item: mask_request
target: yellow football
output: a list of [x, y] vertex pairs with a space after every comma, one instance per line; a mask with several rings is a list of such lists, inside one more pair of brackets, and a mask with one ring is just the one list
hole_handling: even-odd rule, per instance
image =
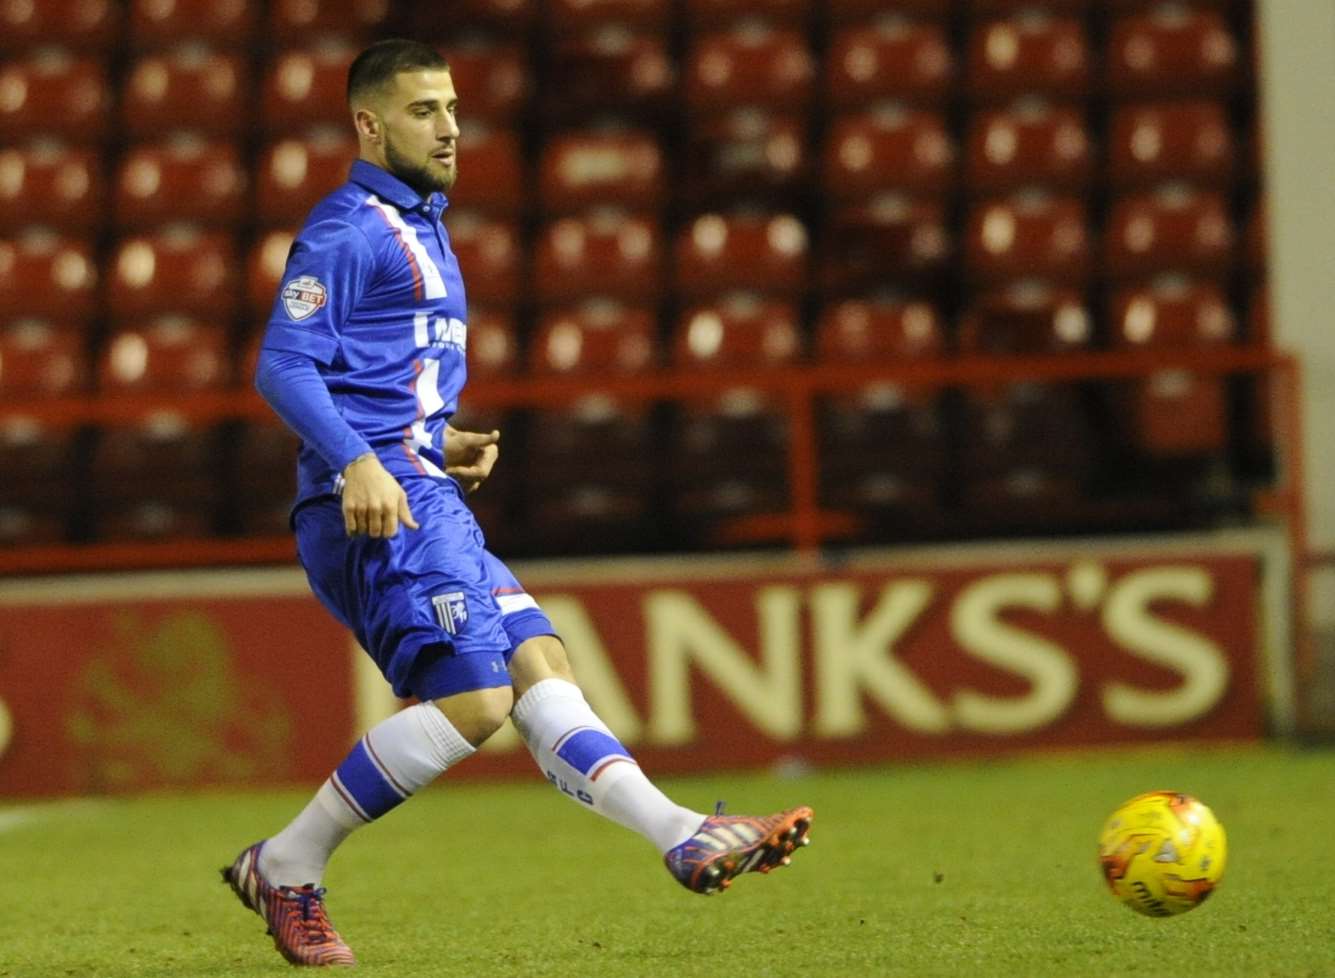
[[1162, 917], [1178, 915], [1199, 906], [1217, 887], [1226, 864], [1226, 839], [1224, 829], [1210, 809], [1195, 798], [1179, 792], [1157, 791], [1138, 795], [1118, 807], [1108, 818], [1099, 837], [1099, 859], [1106, 882], [1114, 895], [1132, 909], [1147, 916]]

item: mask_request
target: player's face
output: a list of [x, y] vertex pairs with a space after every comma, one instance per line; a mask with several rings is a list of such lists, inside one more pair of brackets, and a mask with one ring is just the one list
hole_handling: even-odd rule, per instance
[[423, 70], [397, 73], [391, 88], [381, 104], [386, 169], [424, 196], [436, 191], [449, 192], [457, 177], [457, 141], [459, 133], [456, 117], [458, 100], [449, 70]]

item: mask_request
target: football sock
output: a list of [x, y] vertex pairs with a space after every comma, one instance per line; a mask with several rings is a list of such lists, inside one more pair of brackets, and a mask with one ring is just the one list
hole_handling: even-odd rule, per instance
[[674, 803], [649, 781], [626, 749], [592, 710], [576, 684], [556, 678], [540, 681], [524, 693], [511, 712], [515, 724], [547, 779], [571, 799], [644, 836], [663, 852], [686, 840], [698, 830], [706, 817]]
[[355, 829], [387, 813], [456, 763], [475, 751], [438, 708], [430, 702], [408, 707], [373, 727], [356, 745], [298, 816], [262, 847], [258, 869], [271, 884], [293, 886], [320, 883], [326, 865], [335, 848]]

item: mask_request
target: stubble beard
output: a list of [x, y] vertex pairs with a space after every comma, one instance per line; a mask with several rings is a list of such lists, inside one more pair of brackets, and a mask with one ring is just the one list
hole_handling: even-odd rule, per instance
[[425, 198], [434, 192], [448, 193], [452, 189], [457, 177], [457, 167], [453, 167], [443, 172], [428, 165], [415, 163], [398, 152], [391, 141], [387, 139], [385, 145], [386, 161], [390, 172]]

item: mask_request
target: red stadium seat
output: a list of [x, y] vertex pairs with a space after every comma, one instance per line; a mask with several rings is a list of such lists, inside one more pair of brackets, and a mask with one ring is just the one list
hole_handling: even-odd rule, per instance
[[239, 223], [248, 209], [247, 175], [234, 143], [206, 143], [192, 138], [176, 140], [165, 145], [132, 147], [122, 156], [116, 177], [113, 210], [115, 224], [122, 230], [151, 228], [174, 222], [186, 222], [217, 227], [230, 227]]
[[[669, 480], [673, 493], [673, 507], [683, 524], [707, 537], [720, 530], [720, 522], [783, 510], [789, 498], [786, 469], [788, 420], [772, 394], [740, 384], [716, 396], [693, 398], [680, 404], [671, 437]], [[686, 309], [674, 331], [671, 357], [680, 370], [732, 373], [784, 366], [796, 362], [801, 353], [800, 320], [796, 304], [738, 294], [718, 302]]]
[[102, 429], [92, 452], [88, 490], [93, 506], [91, 517], [96, 538], [107, 541], [118, 541], [208, 537], [217, 531], [219, 522], [219, 505], [223, 490], [218, 474], [219, 444], [216, 430], [193, 423], [171, 411], [159, 411], [137, 423]]
[[967, 276], [974, 285], [994, 285], [1027, 278], [1037, 278], [1060, 282], [1082, 282], [1088, 277], [1091, 261], [1091, 245], [1085, 204], [1077, 198], [1025, 192], [1006, 198], [980, 203], [971, 208], [966, 222], [964, 251]]
[[[802, 354], [802, 339], [798, 312], [794, 304], [783, 300], [763, 298], [750, 294], [733, 294], [716, 301], [694, 306], [683, 313], [672, 335], [671, 355], [674, 365], [681, 369], [727, 372], [788, 365], [796, 362]], [[708, 396], [691, 402], [722, 407], [732, 403], [731, 394]]]
[[[550, 550], [630, 549], [646, 540], [652, 521], [657, 474], [652, 463], [656, 447], [648, 404], [627, 404], [597, 388], [600, 380], [639, 373], [652, 368], [655, 357], [655, 314], [651, 309], [598, 300], [544, 314], [529, 349], [532, 375], [582, 377], [589, 386], [587, 395], [566, 406], [533, 412], [522, 502], [532, 534], [537, 534], [543, 547]], [[598, 445], [598, 465], [588, 465], [586, 449]]]
[[619, 27], [600, 29], [584, 35], [556, 41], [549, 49], [551, 58], [551, 77], [561, 79], [560, 85], [542, 93], [540, 108], [542, 122], [552, 126], [586, 126], [606, 115], [647, 124], [657, 123], [672, 109], [675, 91], [676, 69], [663, 38], [652, 34], [636, 34]]
[[707, 213], [696, 218], [681, 229], [674, 244], [674, 281], [679, 295], [696, 298], [717, 295], [735, 290], [753, 290], [775, 295], [794, 296], [806, 289], [809, 254], [809, 237], [805, 226], [792, 214], [741, 213], [730, 215]]
[[108, 135], [113, 98], [103, 63], [92, 59], [76, 59], [59, 50], [47, 50], [21, 59], [0, 62], [0, 132], [5, 133], [6, 142], [42, 137], [58, 138], [81, 144], [96, 143]]
[[[1068, 507], [1078, 499], [1092, 471], [1096, 448], [1091, 418], [1077, 385], [1061, 383], [1007, 382], [971, 386], [965, 392], [961, 464], [965, 481], [964, 497], [968, 504], [1004, 514], [1011, 511], [1040, 512], [1044, 506]], [[1090, 349], [1093, 344], [1092, 316], [1080, 292], [1033, 283], [1022, 283], [979, 296], [965, 311], [960, 323], [959, 350], [966, 357], [1032, 356]]]
[[6, 474], [0, 482], [0, 544], [8, 546], [27, 546], [62, 542], [69, 532], [76, 499], [76, 481], [70, 475], [76, 471], [81, 456], [79, 434], [74, 426], [58, 426], [43, 421], [18, 409], [0, 411], [0, 470]]
[[101, 162], [91, 149], [62, 147], [58, 144], [46, 143], [23, 148], [0, 149], [0, 234], [12, 234], [27, 226], [40, 225], [67, 232], [97, 232], [103, 223], [106, 205]]
[[280, 45], [307, 45], [315, 38], [336, 38], [356, 44], [363, 44], [384, 28], [391, 13], [390, 0], [272, 0], [268, 12], [268, 34]]
[[187, 228], [173, 228], [151, 234], [123, 238], [116, 245], [107, 266], [109, 278], [106, 291], [107, 309], [114, 318], [123, 321], [161, 314], [195, 315], [225, 321], [239, 308], [236, 260], [232, 236], [218, 233], [203, 233]]
[[1217, 10], [1166, 3], [1144, 12], [1125, 15], [1113, 20], [1108, 41], [1105, 65], [1108, 88], [1116, 97], [1197, 97], [1228, 92], [1237, 81], [1240, 61], [1237, 43], [1221, 13]]
[[1082, 112], [1068, 106], [1055, 106], [1042, 100], [1027, 100], [1005, 109], [982, 110], [971, 117], [967, 142], [964, 185], [971, 193], [986, 194], [1004, 193], [1033, 186], [1060, 192], [1081, 192], [1089, 186], [1093, 175], [1094, 151]]
[[951, 46], [943, 25], [890, 19], [870, 24], [851, 25], [835, 30], [829, 52], [824, 62], [824, 87], [827, 104], [840, 108], [860, 107], [877, 100], [892, 99], [937, 105], [944, 103], [949, 96], [955, 69]]
[[43, 45], [50, 45], [94, 53], [111, 50], [119, 38], [123, 19], [121, 5], [101, 0], [42, 0], [42, 2], [14, 2], [0, 5], [0, 52], [22, 53]]
[[[1078, 385], [1062, 383], [1008, 382], [974, 385], [965, 390], [960, 463], [963, 486], [960, 495], [968, 510], [1003, 520], [1018, 516], [1031, 519], [1049, 512], [1054, 518], [1078, 504], [1092, 473], [1097, 451], [1092, 419]], [[964, 311], [959, 330], [959, 352], [966, 357], [1032, 356], [1090, 349], [1093, 343], [1092, 318], [1081, 293], [1067, 288], [1053, 288], [1037, 282], [1023, 282], [979, 296]]]
[[518, 368], [519, 358], [519, 342], [514, 316], [501, 310], [482, 307], [470, 308], [468, 327], [468, 368], [470, 381], [514, 376]]
[[501, 32], [514, 37], [521, 36], [536, 24], [539, 12], [540, 0], [453, 0], [449, 5], [415, 4], [409, 6], [413, 27], [412, 36], [433, 39], [458, 39], [461, 44], [470, 42], [477, 32]]
[[138, 139], [158, 139], [168, 130], [184, 129], [216, 136], [235, 136], [243, 133], [249, 116], [250, 94], [249, 62], [238, 55], [211, 51], [206, 48], [186, 47], [159, 54], [143, 55], [131, 65], [121, 92], [120, 117], [128, 134]]
[[524, 257], [518, 226], [514, 223], [452, 208], [445, 212], [445, 221], [453, 250], [466, 277], [466, 286], [469, 299], [474, 302], [511, 307], [519, 300], [524, 273]]
[[186, 41], [199, 41], [235, 48], [242, 48], [257, 40], [257, 28], [260, 22], [260, 5], [252, 0], [129, 0], [129, 40], [134, 47], [141, 49], [174, 46]]
[[[965, 0], [968, 16], [975, 17], [990, 15], [1012, 15], [1039, 7], [1045, 10], [1066, 14], [1083, 15], [1089, 12], [1097, 0], [1043, 0], [1039, 5], [1032, 0]], [[1158, 0], [1149, 0], [1149, 2], [1158, 2]]]
[[1189, 3], [1192, 8], [1211, 8], [1222, 10], [1232, 7], [1237, 8], [1245, 6], [1238, 3], [1234, 0], [1102, 0], [1102, 5], [1107, 8], [1109, 13], [1116, 14], [1141, 13], [1169, 3]]
[[1223, 275], [1233, 263], [1235, 236], [1227, 201], [1220, 193], [1197, 191], [1183, 185], [1169, 185], [1159, 191], [1127, 195], [1112, 202], [1104, 243], [1104, 267], [1112, 277], [1149, 277], [1166, 270], [1203, 275]]
[[57, 326], [38, 320], [17, 320], [0, 330], [0, 402], [19, 403], [43, 398], [72, 396], [81, 393], [87, 385], [89, 369], [86, 339], [80, 330], [67, 326]]
[[1243, 256], [1247, 272], [1254, 278], [1261, 279], [1265, 278], [1268, 269], [1269, 235], [1268, 198], [1262, 195], [1257, 201], [1247, 219], [1244, 234]]
[[637, 211], [653, 211], [662, 204], [665, 194], [664, 160], [655, 133], [642, 130], [620, 130], [605, 132], [574, 132], [555, 137], [545, 145], [538, 163], [539, 203], [542, 213], [551, 216], [573, 213], [600, 205], [609, 205]]
[[933, 196], [945, 193], [952, 185], [956, 153], [943, 116], [935, 112], [906, 110], [896, 105], [885, 105], [869, 111], [844, 115], [835, 119], [825, 144], [823, 186], [826, 197], [838, 200], [855, 200], [869, 197], [879, 192], [892, 190]]
[[815, 92], [813, 81], [815, 65], [806, 36], [797, 30], [776, 30], [757, 24], [747, 24], [731, 30], [707, 34], [695, 38], [688, 53], [684, 84], [684, 94], [688, 108], [698, 116], [731, 111], [742, 105], [788, 111], [801, 111], [809, 104]]
[[255, 169], [255, 217], [265, 226], [300, 224], [321, 198], [347, 181], [352, 163], [358, 156], [358, 145], [351, 133], [329, 129], [319, 131], [305, 137], [280, 139], [265, 146]]
[[668, 27], [672, 18], [672, 0], [549, 0], [546, 5], [547, 27], [557, 35], [576, 34], [608, 25], [617, 25], [644, 32], [661, 32]]
[[485, 125], [466, 120], [462, 125], [458, 148], [460, 179], [448, 195], [451, 207], [474, 211], [502, 217], [518, 217], [524, 210], [527, 186], [523, 154], [518, 133], [507, 130], [494, 130]]
[[962, 354], [971, 356], [1044, 355], [1091, 348], [1093, 341], [1092, 317], [1081, 292], [1068, 288], [1053, 288], [1041, 283], [1022, 282], [1007, 288], [984, 294], [974, 299], [965, 310], [959, 325], [959, 347]]
[[675, 187], [675, 194], [689, 206], [707, 208], [741, 199], [781, 205], [794, 203], [805, 188], [811, 169], [805, 123], [800, 116], [755, 109], [740, 109], [734, 112], [707, 118], [690, 127], [685, 161], [686, 175]]
[[296, 464], [299, 440], [281, 421], [273, 420], [247, 422], [236, 436], [235, 477], [238, 528], [243, 534], [259, 536], [283, 536], [289, 533], [289, 514], [296, 492]]
[[960, 502], [971, 520], [995, 525], [1019, 518], [1031, 525], [1053, 527], [1088, 497], [1088, 488], [1098, 450], [1090, 414], [1075, 384], [1015, 383], [987, 390], [971, 390], [966, 397], [961, 427], [962, 435], [959, 454]]
[[595, 300], [576, 306], [547, 312], [540, 320], [530, 349], [529, 368], [533, 376], [583, 376], [594, 382], [605, 377], [643, 372], [654, 367], [656, 345], [654, 312], [645, 307], [629, 306], [613, 301]]
[[534, 253], [534, 286], [539, 302], [562, 303], [578, 301], [590, 296], [601, 296], [629, 302], [654, 302], [662, 292], [662, 246], [657, 222], [642, 216], [633, 216], [615, 211], [599, 211], [585, 216], [562, 218], [547, 224], [540, 230]]
[[1181, 179], [1205, 186], [1226, 187], [1232, 177], [1236, 152], [1235, 141], [1227, 116], [1227, 108], [1222, 101], [1191, 100], [1185, 101], [1136, 103], [1119, 106], [1113, 113], [1109, 127], [1108, 178], [1115, 187], [1147, 186], [1172, 179]]
[[1041, 95], [1054, 98], [1079, 98], [1087, 92], [1091, 78], [1091, 57], [1083, 20], [1069, 16], [1054, 16], [1044, 11], [1030, 8], [1011, 15], [977, 23], [970, 39], [968, 49], [967, 89], [970, 96], [976, 102], [1008, 101], [1023, 95]]
[[871, 18], [884, 17], [889, 10], [899, 15], [944, 22], [953, 12], [954, 0], [896, 0], [892, 5], [883, 0], [826, 0], [826, 13], [835, 23], [850, 22], [864, 22]]
[[[1146, 379], [1125, 385], [1122, 400], [1124, 420], [1132, 445], [1146, 455], [1160, 459], [1219, 455], [1228, 443], [1228, 410], [1225, 379], [1218, 375], [1202, 375], [1179, 369], [1160, 370]], [[1110, 319], [1114, 346], [1160, 350], [1202, 349], [1232, 343], [1237, 331], [1235, 316], [1225, 295], [1217, 285], [1176, 277], [1164, 277], [1150, 284], [1119, 289], [1112, 298]]]
[[246, 260], [247, 288], [247, 312], [257, 323], [266, 321], [271, 312], [281, 283], [287, 260], [295, 234], [292, 229], [277, 229], [265, 233], [252, 245]]
[[688, 30], [694, 33], [730, 27], [743, 20], [759, 20], [773, 26], [785, 26], [800, 29], [806, 27], [813, 7], [812, 0], [685, 0], [685, 19]]
[[91, 244], [83, 240], [43, 233], [25, 235], [16, 239], [0, 239], [0, 321], [21, 317], [37, 317], [74, 323], [88, 321], [97, 311], [97, 268]]
[[174, 392], [183, 393], [223, 388], [230, 383], [230, 361], [226, 328], [216, 323], [201, 322], [177, 316], [163, 316], [141, 325], [117, 330], [105, 341], [98, 366], [99, 389], [110, 394], [134, 392]]
[[[519, 362], [519, 342], [514, 313], [510, 309], [478, 306], [470, 302], [468, 321], [468, 360], [469, 390], [484, 389], [488, 381], [512, 378], [517, 373]], [[511, 552], [525, 541], [525, 529], [513, 513], [515, 492], [522, 488], [520, 478], [493, 480], [480, 492], [469, 497], [469, 504], [486, 534], [490, 547]], [[502, 434], [502, 454], [510, 452], [508, 465], [527, 458], [528, 454], [520, 456], [505, 447], [514, 436], [516, 414], [500, 408], [474, 407], [466, 395], [458, 413], [450, 421], [459, 430], [480, 431], [499, 430]]]
[[274, 136], [287, 136], [322, 125], [349, 127], [351, 118], [346, 99], [347, 71], [358, 50], [347, 46], [330, 46], [317, 48], [291, 50], [277, 56], [269, 66], [261, 85], [260, 112], [263, 125]]
[[842, 207], [828, 216], [822, 231], [817, 277], [820, 287], [829, 294], [840, 295], [895, 285], [927, 290], [939, 285], [949, 271], [953, 248], [944, 202], [912, 199], [901, 195], [885, 194], [861, 204]]
[[[890, 382], [876, 382], [854, 392], [823, 397], [818, 413], [821, 460], [821, 501], [829, 507], [863, 512], [890, 510], [919, 512], [936, 507], [947, 458], [946, 432], [938, 388], [909, 388]], [[816, 328], [817, 359], [824, 364], [908, 364], [938, 360], [945, 352], [943, 316], [929, 302], [883, 298], [846, 300], [824, 308]]]
[[513, 124], [523, 107], [532, 87], [528, 64], [520, 47], [482, 42], [473, 42], [450, 49], [447, 55], [455, 88], [465, 108], [463, 114], [466, 119], [494, 126], [508, 126]]

